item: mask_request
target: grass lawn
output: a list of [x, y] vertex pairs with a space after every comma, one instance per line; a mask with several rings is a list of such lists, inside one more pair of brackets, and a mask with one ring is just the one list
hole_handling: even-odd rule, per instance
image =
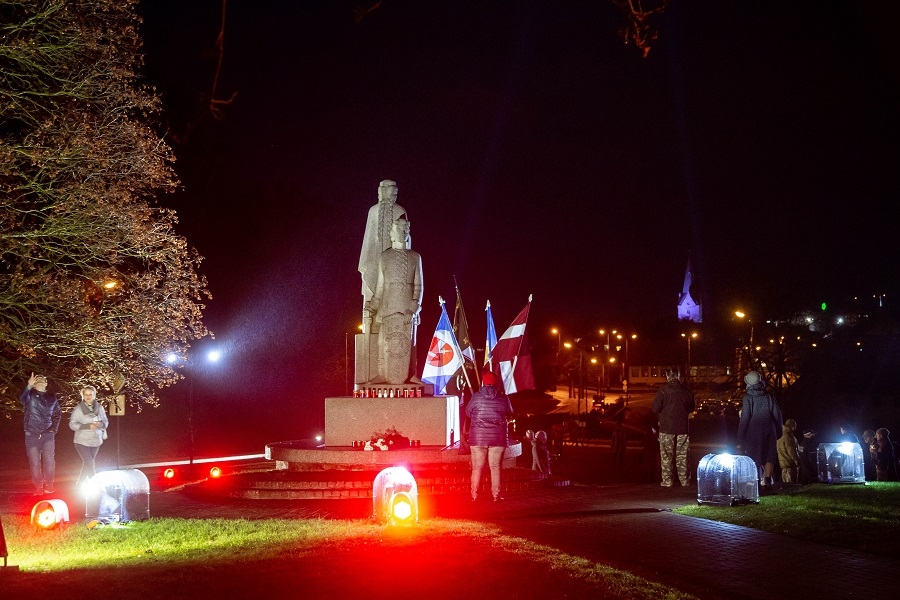
[[107, 598], [199, 599], [208, 598], [349, 598], [413, 596], [425, 598], [533, 598], [688, 599], [694, 597], [633, 575], [518, 538], [502, 535], [495, 526], [459, 520], [431, 519], [414, 528], [382, 527], [367, 520], [343, 521], [316, 519], [233, 520], [229, 519], [151, 519], [118, 527], [106, 526], [89, 529], [83, 525], [69, 525], [55, 531], [34, 531], [25, 516], [4, 516], [3, 522], [11, 563], [22, 570], [0, 573], [0, 596], [24, 600], [60, 597], [72, 600]]
[[830, 485], [820, 484], [793, 487], [788, 485], [780, 494], [762, 497], [759, 504], [730, 507], [689, 505], [673, 511], [680, 514], [729, 523], [879, 555], [884, 557], [900, 559], [900, 482], [876, 482], [863, 485], [849, 484]]

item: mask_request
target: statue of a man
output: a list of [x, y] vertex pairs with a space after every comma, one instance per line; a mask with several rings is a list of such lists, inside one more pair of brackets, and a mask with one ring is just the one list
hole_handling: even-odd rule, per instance
[[[398, 192], [397, 184], [389, 179], [380, 182], [378, 190], [378, 203], [369, 209], [360, 256], [358, 269], [361, 275], [363, 300], [364, 305], [371, 300], [374, 293], [377, 279], [378, 262], [382, 253], [392, 246], [390, 235], [392, 224], [398, 219], [407, 217], [405, 209], [396, 203]], [[377, 333], [377, 329], [371, 329], [372, 323], [367, 319], [364, 309], [363, 320], [363, 333]]]
[[378, 374], [375, 381], [396, 385], [403, 384], [415, 376], [415, 339], [423, 295], [422, 263], [420, 255], [409, 248], [409, 222], [404, 219], [398, 219], [393, 222], [390, 232], [391, 247], [381, 253], [377, 266], [375, 284], [372, 297], [365, 305], [364, 316], [371, 320], [378, 331]]

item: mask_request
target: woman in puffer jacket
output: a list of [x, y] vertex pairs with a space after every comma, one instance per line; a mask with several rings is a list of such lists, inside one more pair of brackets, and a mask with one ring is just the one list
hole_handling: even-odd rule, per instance
[[488, 462], [491, 475], [491, 490], [494, 501], [502, 500], [500, 493], [500, 470], [503, 453], [508, 444], [508, 421], [513, 415], [513, 409], [508, 397], [495, 387], [496, 377], [491, 371], [484, 371], [482, 378], [482, 388], [473, 395], [466, 408], [466, 414], [470, 418], [469, 441], [472, 462], [471, 493], [473, 501], [477, 500], [484, 464]]

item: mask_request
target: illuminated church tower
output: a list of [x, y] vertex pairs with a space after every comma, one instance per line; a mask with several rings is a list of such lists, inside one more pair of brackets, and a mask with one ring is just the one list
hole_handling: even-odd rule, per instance
[[692, 282], [691, 262], [689, 256], [688, 260], [682, 292], [678, 296], [677, 312], [679, 320], [685, 320], [697, 323], [702, 323], [702, 305], [694, 300], [690, 293], [690, 289]]

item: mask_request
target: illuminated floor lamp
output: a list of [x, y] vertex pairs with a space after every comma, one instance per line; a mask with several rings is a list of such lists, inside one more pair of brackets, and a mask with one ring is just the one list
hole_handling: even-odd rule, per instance
[[755, 462], [749, 456], [723, 454], [708, 454], [699, 461], [697, 477], [698, 483], [698, 504], [704, 504], [732, 506], [759, 502], [758, 474]]
[[860, 444], [856, 442], [839, 442], [837, 443], [820, 443], [817, 448], [817, 466], [819, 483], [859, 483], [866, 484], [863, 454]]
[[70, 522], [68, 505], [62, 499], [49, 499], [37, 502], [34, 506], [31, 513], [31, 524], [35, 529], [48, 530], [58, 528], [61, 524]]
[[402, 467], [390, 467], [381, 471], [374, 480], [372, 493], [373, 503], [373, 513], [372, 518], [378, 522], [390, 525], [413, 525], [418, 523], [418, 509], [417, 486], [415, 479], [409, 471]]
[[99, 472], [88, 480], [85, 485], [86, 517], [104, 524], [146, 520], [149, 516], [149, 481], [144, 473], [136, 469], [126, 469]]

